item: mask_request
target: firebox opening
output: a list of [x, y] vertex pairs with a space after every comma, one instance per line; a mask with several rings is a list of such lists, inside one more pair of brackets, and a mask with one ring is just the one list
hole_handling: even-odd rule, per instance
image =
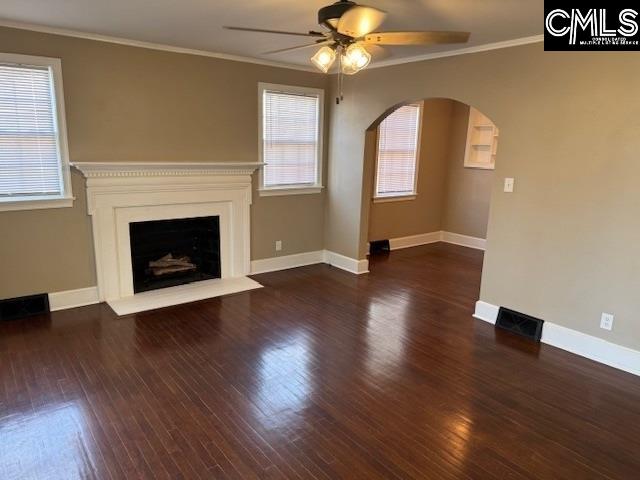
[[136, 293], [221, 277], [219, 216], [136, 222], [129, 224], [134, 291]]

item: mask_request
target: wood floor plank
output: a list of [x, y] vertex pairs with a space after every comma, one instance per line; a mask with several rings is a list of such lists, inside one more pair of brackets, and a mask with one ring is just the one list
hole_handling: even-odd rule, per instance
[[640, 379], [545, 345], [537, 345], [497, 330], [470, 317], [479, 291], [483, 252], [446, 244], [436, 244], [398, 251], [371, 259], [370, 274], [358, 277], [323, 264], [256, 276], [264, 289], [118, 318], [106, 305], [91, 306], [0, 324], [0, 479], [105, 479], [158, 478], [185, 479], [526, 479], [637, 479], [640, 466]]

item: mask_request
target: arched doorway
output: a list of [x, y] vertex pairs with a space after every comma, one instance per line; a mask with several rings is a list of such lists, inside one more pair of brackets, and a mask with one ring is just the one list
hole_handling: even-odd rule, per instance
[[366, 211], [366, 239], [376, 251], [387, 246], [394, 250], [439, 242], [446, 242], [481, 250], [485, 248], [494, 169], [498, 151], [499, 129], [489, 117], [470, 105], [448, 98], [430, 98], [418, 101], [408, 101], [384, 112], [365, 132], [363, 206]]

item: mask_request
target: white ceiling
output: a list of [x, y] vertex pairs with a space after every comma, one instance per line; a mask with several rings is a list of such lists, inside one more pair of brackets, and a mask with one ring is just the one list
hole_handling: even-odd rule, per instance
[[[221, 29], [225, 25], [303, 31], [317, 28], [317, 9], [333, 2], [329, 0], [252, 0], [248, 1], [228, 0], [1, 0], [0, 5], [0, 20], [25, 23], [134, 40], [293, 64], [306, 65], [313, 49], [267, 56], [260, 52], [308, 43], [304, 37], [298, 37], [228, 31]], [[380, 30], [458, 30], [471, 32], [471, 40], [466, 46], [475, 46], [542, 34], [544, 0], [364, 0], [363, 3], [387, 11], [389, 15]], [[446, 50], [461, 49], [461, 45], [433, 47], [394, 47], [389, 49], [391, 55], [387, 60], [398, 60]]]

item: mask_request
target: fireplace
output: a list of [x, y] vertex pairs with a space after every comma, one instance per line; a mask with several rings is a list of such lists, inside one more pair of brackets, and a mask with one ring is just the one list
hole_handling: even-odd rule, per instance
[[260, 284], [247, 277], [250, 271], [250, 230], [251, 174], [262, 164], [221, 162], [217, 163], [88, 162], [74, 164], [87, 178], [87, 209], [92, 218], [92, 225], [99, 299], [108, 303], [119, 316], [259, 288]]
[[129, 223], [129, 231], [134, 293], [137, 293], [221, 277], [220, 238], [220, 225], [219, 216], [208, 216], [206, 217], [188, 218], [135, 222]]

